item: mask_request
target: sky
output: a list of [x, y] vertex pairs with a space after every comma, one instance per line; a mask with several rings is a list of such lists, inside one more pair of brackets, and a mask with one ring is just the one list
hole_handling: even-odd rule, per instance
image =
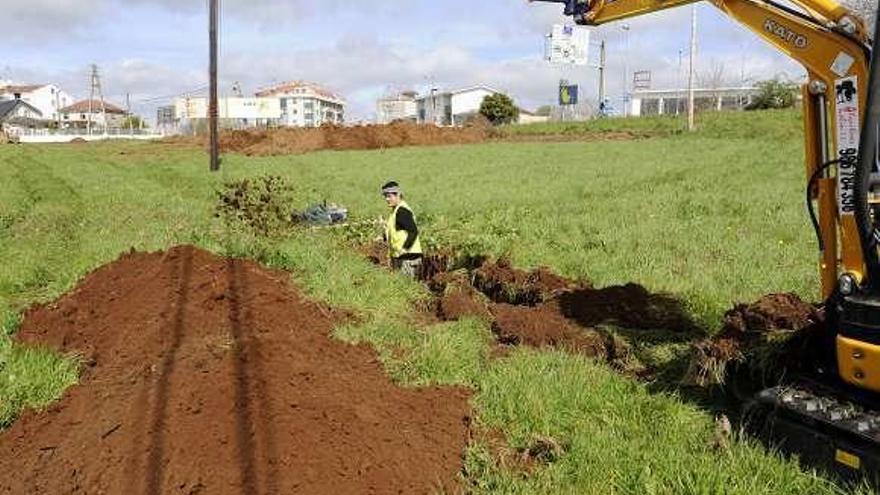
[[[250, 95], [260, 88], [291, 80], [313, 81], [342, 95], [348, 101], [347, 121], [374, 118], [377, 97], [405, 89], [456, 88], [482, 84], [510, 94], [526, 110], [555, 102], [559, 80], [564, 78], [581, 85], [582, 98], [595, 99], [598, 91], [598, 71], [595, 67], [557, 68], [544, 61], [544, 36], [555, 23], [565, 22], [561, 4], [506, 0], [221, 0], [220, 94], [230, 94], [236, 81]], [[133, 110], [154, 120], [156, 108], [183, 94], [204, 94], [208, 79], [207, 0], [5, 0], [0, 22], [4, 48], [0, 52], [0, 79], [24, 83], [56, 83], [79, 99], [89, 96], [89, 65], [98, 64], [105, 98], [123, 108], [129, 94]], [[652, 89], [672, 89], [686, 84], [691, 6], [591, 28], [592, 42], [606, 41], [608, 96], [619, 105], [626, 71], [652, 71]], [[721, 71], [725, 84], [733, 86], [778, 76], [798, 80], [805, 73], [800, 67], [705, 2], [697, 5], [698, 27], [697, 75], [703, 80]], [[594, 46], [590, 59], [598, 62], [598, 49]]]

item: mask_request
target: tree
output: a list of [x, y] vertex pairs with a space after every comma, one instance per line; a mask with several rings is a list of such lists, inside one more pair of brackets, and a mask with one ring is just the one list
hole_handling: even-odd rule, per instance
[[480, 107], [479, 113], [486, 117], [493, 125], [509, 124], [515, 121], [519, 115], [519, 110], [510, 97], [501, 93], [497, 93], [485, 97]]
[[130, 128], [135, 129], [139, 129], [142, 127], [147, 127], [146, 123], [144, 122], [142, 118], [136, 115], [128, 115], [122, 122], [120, 127], [124, 129], [128, 129]]
[[777, 78], [758, 82], [755, 86], [759, 89], [759, 93], [755, 98], [746, 108], [746, 110], [775, 109], [789, 108], [793, 106], [796, 100], [797, 91], [797, 86], [793, 83], [786, 81], [782, 81]]

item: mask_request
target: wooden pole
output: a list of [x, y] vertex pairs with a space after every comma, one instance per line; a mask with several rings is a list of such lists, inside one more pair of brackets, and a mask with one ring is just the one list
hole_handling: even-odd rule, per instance
[[219, 13], [219, 0], [210, 0], [210, 19], [209, 34], [210, 54], [209, 73], [210, 83], [209, 106], [210, 160], [210, 171], [219, 171], [220, 167], [219, 156], [218, 96], [218, 83], [217, 79], [218, 71], [218, 35]]

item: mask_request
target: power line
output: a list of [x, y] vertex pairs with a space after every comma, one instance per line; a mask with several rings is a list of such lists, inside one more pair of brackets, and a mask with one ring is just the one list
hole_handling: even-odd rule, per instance
[[105, 134], [107, 130], [107, 125], [106, 108], [101, 84], [99, 70], [96, 64], [91, 64], [90, 85], [90, 97], [88, 103], [88, 109], [87, 132], [91, 136], [92, 130], [93, 105], [96, 92], [100, 99], [100, 104]]

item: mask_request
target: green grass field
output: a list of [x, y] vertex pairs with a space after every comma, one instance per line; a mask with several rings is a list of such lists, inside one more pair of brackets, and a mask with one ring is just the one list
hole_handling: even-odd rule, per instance
[[[298, 207], [324, 199], [346, 204], [358, 220], [387, 213], [377, 190], [387, 178], [401, 181], [431, 245], [452, 247], [471, 254], [508, 255], [518, 267], [548, 266], [566, 276], [590, 280], [598, 286], [634, 282], [677, 297], [707, 332], [717, 327], [725, 309], [771, 292], [793, 292], [814, 300], [818, 291], [815, 245], [803, 208], [803, 168], [799, 116], [792, 111], [708, 116], [698, 134], [681, 133], [681, 122], [669, 119], [599, 121], [585, 125], [535, 126], [506, 132], [580, 134], [622, 129], [649, 132], [658, 137], [628, 142], [508, 143], [363, 152], [324, 152], [301, 156], [258, 158], [226, 156], [221, 174], [208, 174], [206, 157], [199, 151], [161, 144], [114, 144], [0, 147], [0, 323], [0, 424], [9, 424], [23, 408], [44, 406], [76, 381], [77, 358], [19, 347], [10, 338], [28, 304], [52, 300], [71, 288], [85, 274], [131, 248], [153, 251], [188, 242], [221, 254], [246, 256], [293, 273], [293, 280], [314, 298], [355, 311], [362, 318], [337, 330], [339, 339], [373, 343], [394, 378], [404, 385], [463, 384], [474, 388], [477, 424], [503, 432], [513, 448], [522, 448], [538, 437], [551, 437], [565, 448], [559, 459], [527, 476], [491, 455], [487, 446], [477, 441], [467, 452], [465, 478], [476, 493], [739, 493], [758, 494], [844, 493], [843, 489], [746, 439], [737, 439], [727, 448], [712, 447], [713, 416], [671, 388], [639, 383], [587, 359], [562, 353], [521, 349], [503, 358], [490, 358], [491, 333], [484, 323], [469, 320], [426, 327], [417, 324], [412, 307], [427, 294], [423, 287], [368, 263], [352, 249], [344, 231], [300, 231], [268, 240], [228, 229], [212, 216], [216, 190], [226, 180], [270, 174], [284, 176], [294, 187]], [[645, 346], [659, 364], [685, 352], [681, 344]]]

